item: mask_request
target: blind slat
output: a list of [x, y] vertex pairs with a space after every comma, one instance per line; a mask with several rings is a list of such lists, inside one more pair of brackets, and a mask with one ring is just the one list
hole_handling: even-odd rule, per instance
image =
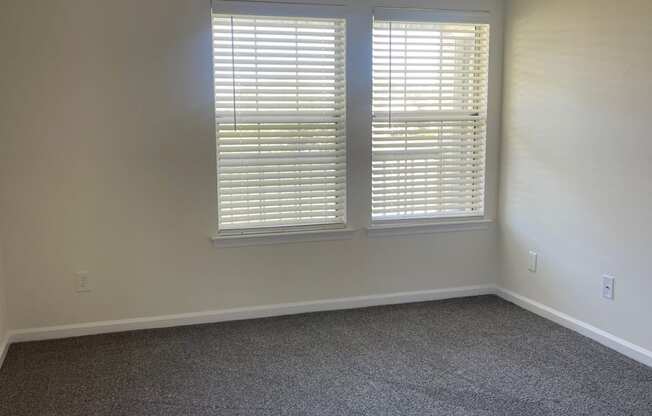
[[374, 221], [459, 216], [478, 216], [483, 214], [485, 163], [489, 25], [478, 24], [374, 21], [373, 42], [373, 106], [372, 141], [372, 217]]
[[344, 58], [345, 54], [345, 22], [341, 19], [320, 19], [213, 15], [214, 76], [215, 80], [215, 112], [217, 127], [218, 224], [219, 230], [248, 229], [325, 224], [343, 224], [345, 220], [346, 184], [346, 91]]

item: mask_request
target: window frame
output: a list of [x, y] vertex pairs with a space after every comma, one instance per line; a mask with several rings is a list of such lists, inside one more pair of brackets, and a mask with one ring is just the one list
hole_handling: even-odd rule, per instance
[[373, 20], [422, 23], [469, 24], [488, 25], [489, 45], [487, 68], [487, 83], [486, 90], [487, 96], [485, 125], [486, 129], [485, 140], [482, 213], [475, 215], [421, 216], [387, 219], [374, 219], [371, 206], [369, 210], [369, 224], [366, 228], [369, 236], [380, 236], [405, 233], [416, 234], [444, 231], [473, 229], [484, 228], [492, 222], [487, 210], [488, 196], [488, 180], [489, 172], [488, 161], [490, 113], [491, 73], [493, 49], [493, 26], [492, 17], [490, 11], [466, 11], [435, 9], [424, 9], [380, 7], [373, 9]]
[[[349, 25], [345, 6], [331, 5], [276, 3], [264, 3], [241, 1], [220, 1], [212, 0], [211, 5], [211, 49], [213, 128], [213, 137], [216, 148], [217, 144], [215, 93], [214, 64], [214, 50], [212, 46], [212, 19], [214, 14], [225, 15], [251, 16], [327, 19], [343, 19], [345, 29], [345, 66], [344, 70], [345, 78], [345, 99], [346, 103], [345, 118], [345, 136], [346, 162], [345, 175], [346, 193], [344, 206], [343, 223], [268, 226], [235, 229], [219, 229], [219, 206], [220, 195], [218, 175], [216, 173], [216, 234], [212, 239], [217, 245], [234, 246], [240, 246], [240, 240], [244, 239], [254, 243], [269, 244], [269, 239], [278, 236], [294, 237], [299, 241], [313, 241], [321, 235], [326, 239], [348, 238], [352, 230], [348, 224], [348, 204], [350, 192], [350, 182], [348, 166], [350, 162], [349, 141], [349, 121], [348, 114], [349, 110], [348, 89], [348, 39], [346, 35]], [[290, 242], [295, 239], [290, 238]], [[217, 159], [215, 165], [217, 167]]]
[[[361, 0], [357, 1], [323, 0], [313, 4], [304, 0], [278, 0], [280, 3], [252, 1], [211, 0], [211, 13], [329, 18], [342, 18], [346, 20], [346, 75], [347, 105], [346, 119], [347, 141], [347, 172], [346, 227], [338, 229], [285, 230], [273, 233], [226, 236], [217, 232], [217, 206], [212, 210], [213, 226], [209, 238], [215, 247], [244, 246], [326, 240], [357, 239], [360, 232], [363, 237], [387, 237], [446, 232], [466, 232], [481, 233], [493, 227], [497, 211], [499, 144], [501, 109], [503, 14], [502, 6], [495, 0], [465, 0], [453, 4], [448, 0]], [[388, 221], [372, 223], [371, 207], [372, 85], [373, 20], [378, 13], [392, 13], [406, 21], [411, 15], [435, 17], [442, 22], [486, 23], [490, 25], [490, 45], [487, 99], [487, 127], [485, 158], [484, 215], [472, 218], [453, 218]], [[211, 143], [216, 144], [214, 129]], [[214, 85], [211, 72], [211, 91]], [[215, 108], [212, 98], [210, 106]], [[214, 118], [211, 127], [215, 128]]]

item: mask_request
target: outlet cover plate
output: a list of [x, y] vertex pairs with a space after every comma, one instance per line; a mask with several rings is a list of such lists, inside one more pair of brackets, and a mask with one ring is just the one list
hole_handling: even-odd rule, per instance
[[89, 275], [88, 271], [79, 271], [75, 273], [76, 281], [75, 280], [76, 288], [76, 292], [81, 293], [90, 292], [91, 290]]
[[602, 294], [603, 298], [610, 300], [614, 300], [614, 292], [615, 278], [612, 276], [607, 275], [603, 275]]
[[533, 273], [536, 273], [537, 269], [537, 264], [538, 256], [537, 252], [533, 251], [529, 251], [528, 256], [528, 270]]

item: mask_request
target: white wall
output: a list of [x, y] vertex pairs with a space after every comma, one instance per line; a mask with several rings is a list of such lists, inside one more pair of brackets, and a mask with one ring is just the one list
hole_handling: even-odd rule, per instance
[[7, 299], [7, 295], [5, 285], [5, 277], [3, 269], [2, 260], [2, 254], [0, 249], [0, 366], [2, 361], [2, 347], [9, 329], [8, 322], [8, 312], [6, 303]]
[[[652, 274], [649, 261], [652, 244], [652, 143], [650, 134], [652, 85], [652, 24], [652, 3], [648, 0], [515, 0], [507, 2], [506, 27], [503, 127], [500, 198], [501, 246], [504, 266], [499, 283], [506, 288], [547, 305], [648, 349], [652, 349], [652, 332], [649, 321], [652, 317]], [[601, 276], [605, 272], [616, 276], [616, 298], [614, 303], [601, 298]], [[540, 257], [539, 272], [534, 275], [527, 273], [527, 253], [529, 249], [538, 250]]]
[[[46, 3], [5, 0], [0, 7], [0, 52], [4, 58], [0, 86], [0, 186], [0, 207], [5, 219], [1, 232], [12, 328], [23, 328], [298, 301], [495, 283], [496, 276], [496, 234], [493, 226], [486, 230], [370, 239], [362, 231], [353, 240], [238, 248], [216, 249], [209, 241], [216, 224], [214, 139], [209, 0], [51, 0]], [[349, 91], [356, 114], [349, 130], [353, 163], [352, 226], [361, 227], [367, 219], [364, 192], [368, 159], [370, 78], [369, 70], [350, 77]], [[495, 215], [497, 147], [500, 101], [501, 30], [495, 30], [492, 46], [496, 54], [492, 64], [488, 212]], [[354, 16], [348, 36], [356, 40], [348, 64], [370, 69], [371, 51], [359, 46], [370, 39], [371, 1], [352, 1]], [[500, 0], [405, 0], [404, 6], [492, 10], [500, 29]], [[72, 289], [75, 270], [89, 270], [93, 292], [79, 295]], [[385, 6], [398, 4], [394, 1], [381, 1]]]

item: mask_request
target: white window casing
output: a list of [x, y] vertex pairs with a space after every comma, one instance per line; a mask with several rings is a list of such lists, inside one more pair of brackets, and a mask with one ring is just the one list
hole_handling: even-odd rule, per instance
[[218, 231], [223, 235], [307, 230], [332, 227], [344, 227], [346, 223], [347, 169], [345, 50], [345, 20], [338, 18], [316, 18], [220, 14], [213, 12], [214, 81], [217, 155]]
[[483, 13], [459, 15], [421, 11], [404, 12], [397, 16], [391, 11], [377, 10], [374, 17], [373, 36], [373, 111], [372, 134], [372, 223], [378, 224], [393, 221], [417, 221], [425, 219], [482, 218], [484, 214], [485, 188], [485, 156], [487, 137], [487, 100], [489, 53], [489, 25], [483, 21]]

